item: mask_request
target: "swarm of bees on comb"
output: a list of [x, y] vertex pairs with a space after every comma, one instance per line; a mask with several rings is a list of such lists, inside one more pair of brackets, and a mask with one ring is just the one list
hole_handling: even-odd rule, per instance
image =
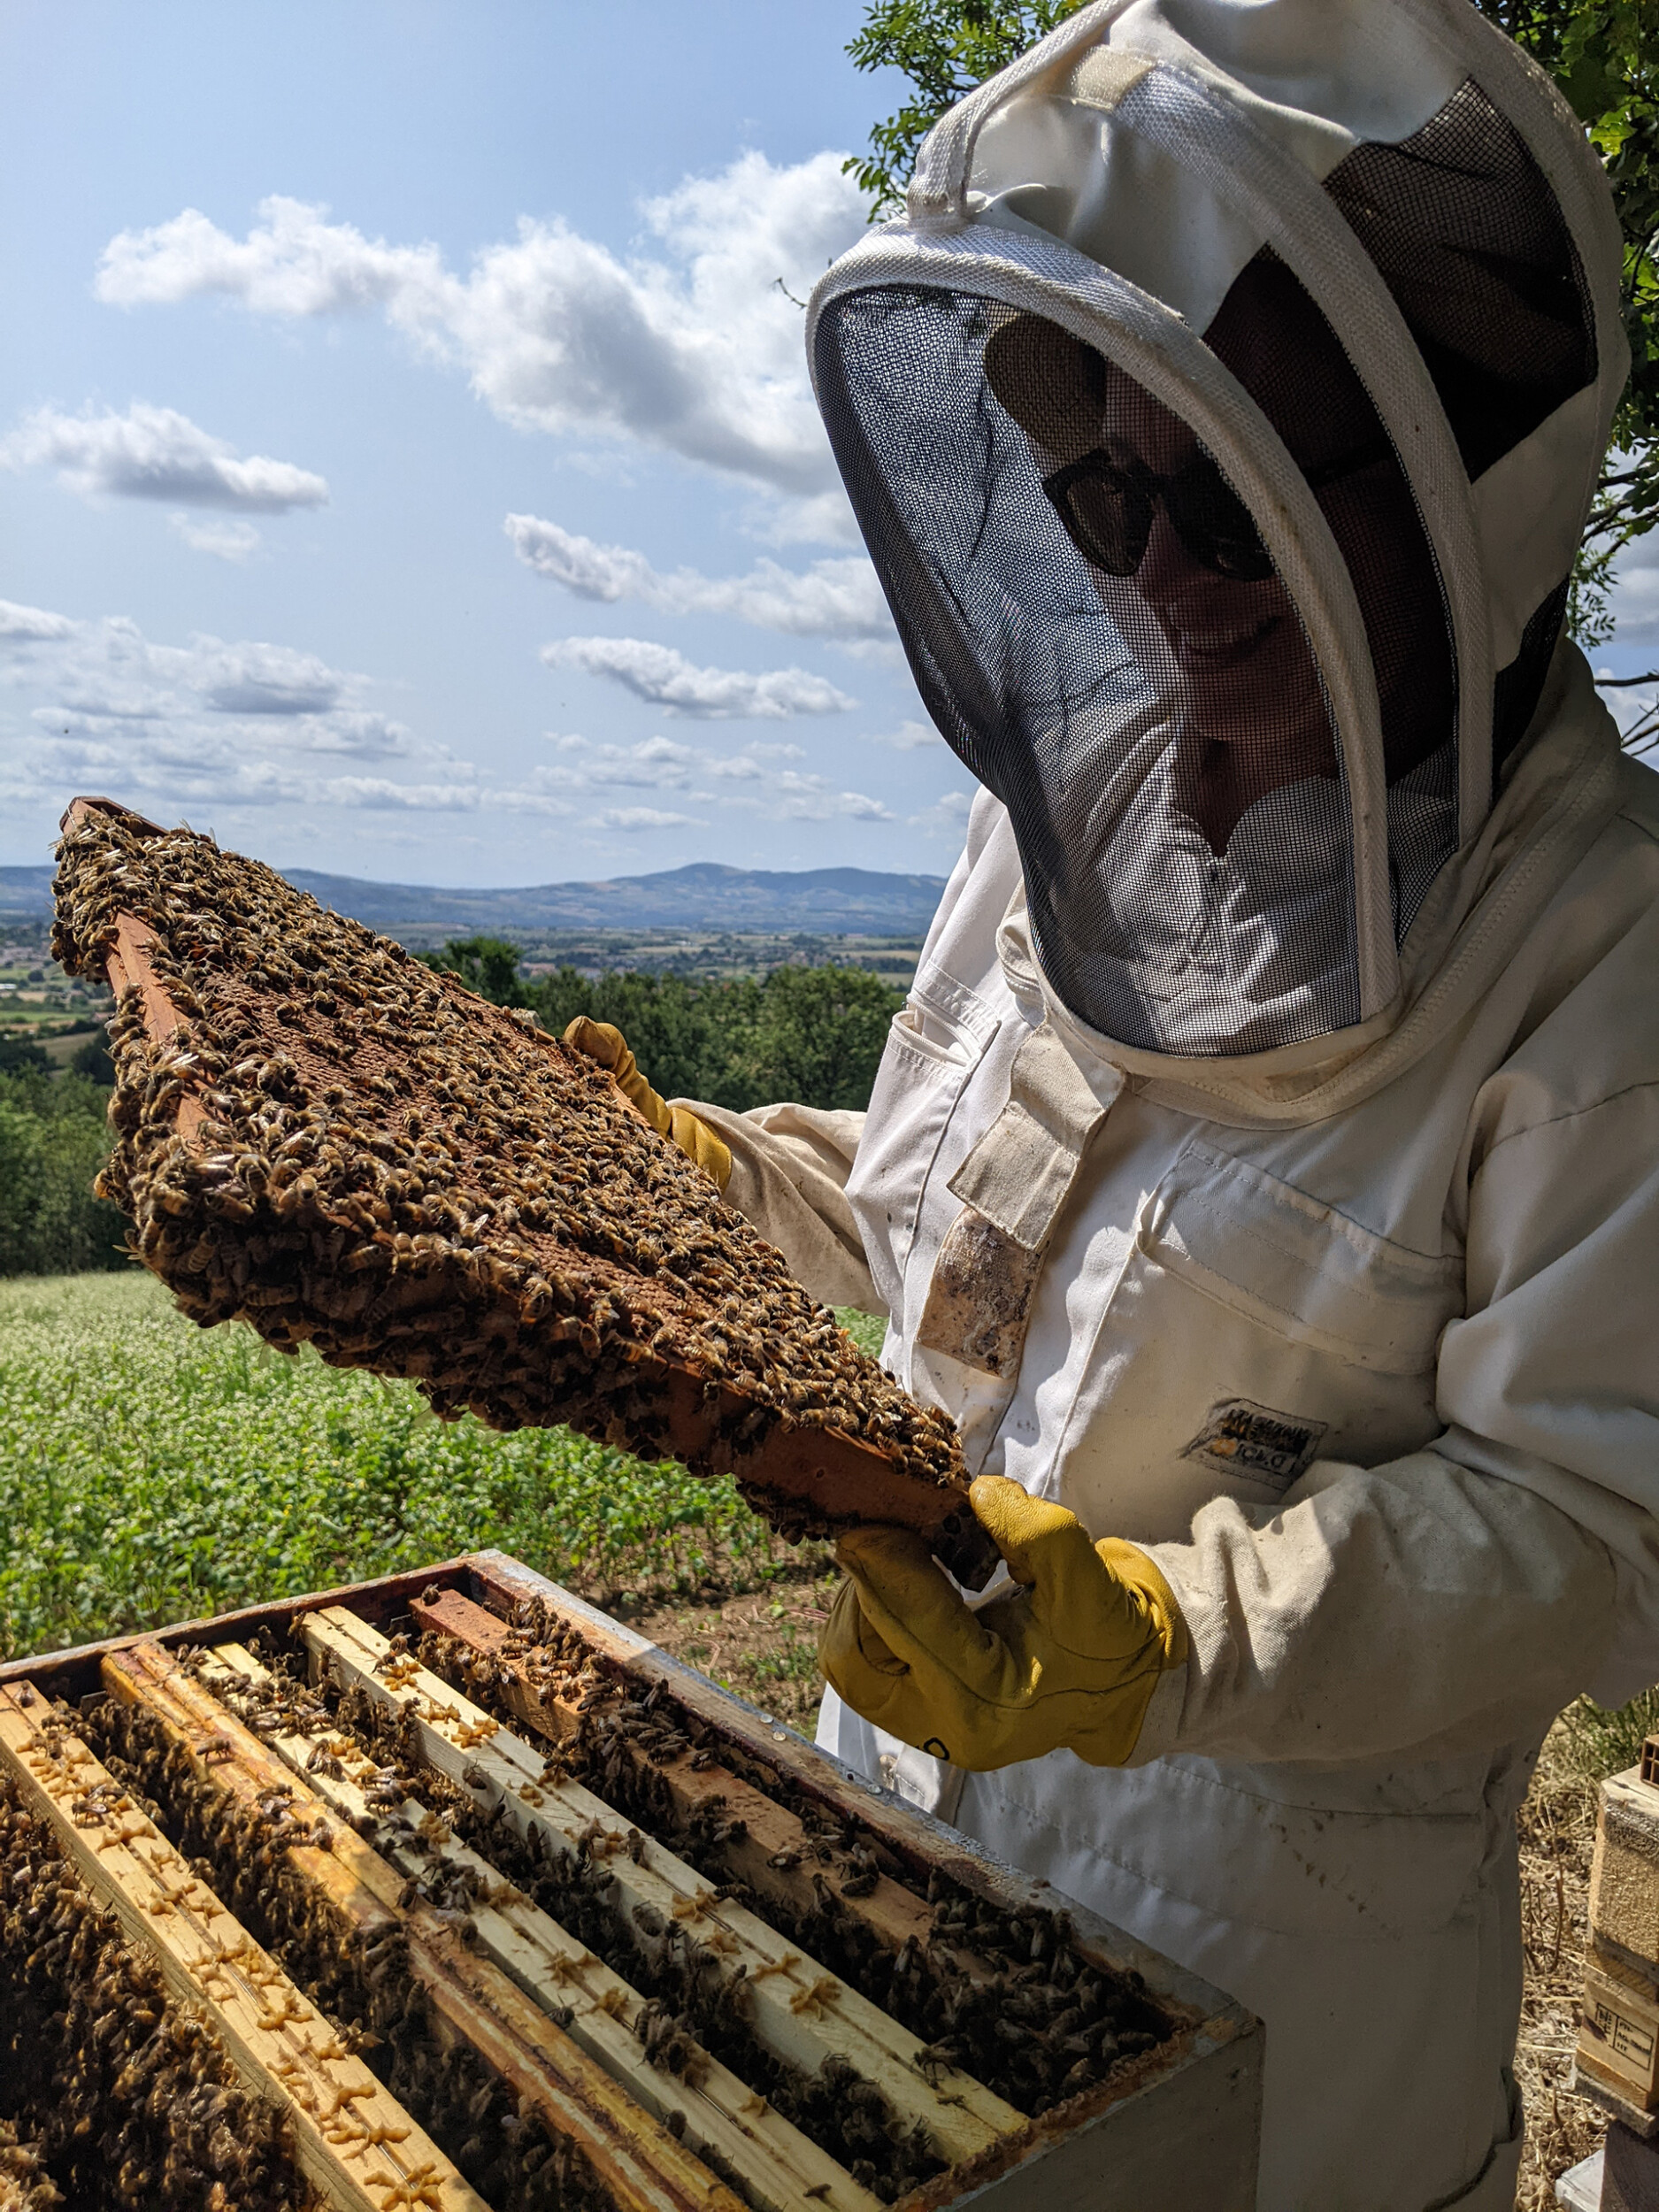
[[1033, 2165], [1081, 2125], [1141, 2093], [1202, 2035], [1219, 2049], [1229, 2024], [1152, 1988], [1030, 1885], [976, 1871], [890, 1800], [880, 1816], [818, 1753], [508, 1561], [487, 1573], [377, 1601], [377, 1587], [211, 1626], [200, 1644], [173, 1632], [41, 1664], [38, 1682], [0, 1682], [0, 2184], [15, 2166], [22, 2204], [244, 2212], [934, 2212]]
[[101, 1187], [131, 1217], [133, 1249], [203, 1325], [240, 1317], [285, 1352], [308, 1341], [325, 1360], [413, 1379], [442, 1416], [469, 1410], [497, 1428], [558, 1423], [647, 1455], [674, 1455], [697, 1473], [733, 1473], [749, 1501], [791, 1540], [870, 1519], [914, 1526], [964, 1581], [980, 1584], [995, 1558], [968, 1506], [959, 1444], [948, 1416], [916, 1403], [857, 1348], [699, 1170], [635, 1115], [604, 1070], [349, 919], [324, 910], [272, 871], [186, 829], [165, 831], [109, 801], [80, 800], [69, 810], [59, 849], [54, 956], [73, 972], [106, 973], [116, 988], [114, 1149]]

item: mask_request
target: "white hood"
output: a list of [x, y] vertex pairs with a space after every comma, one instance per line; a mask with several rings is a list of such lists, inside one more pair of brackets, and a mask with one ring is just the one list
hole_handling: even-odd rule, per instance
[[923, 147], [905, 219], [874, 232], [820, 281], [809, 314], [808, 350], [831, 438], [926, 702], [947, 740], [1010, 810], [1022, 856], [1033, 947], [1050, 988], [1076, 1020], [1138, 1052], [1225, 1057], [1374, 1039], [1403, 1009], [1401, 947], [1454, 856], [1473, 856], [1503, 767], [1533, 718], [1559, 633], [1567, 583], [1628, 361], [1617, 302], [1621, 244], [1607, 186], [1580, 127], [1543, 74], [1464, 0], [1097, 0], [945, 117]]

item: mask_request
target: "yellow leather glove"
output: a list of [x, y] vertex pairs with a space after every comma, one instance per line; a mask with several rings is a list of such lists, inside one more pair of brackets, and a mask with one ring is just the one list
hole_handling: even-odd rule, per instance
[[823, 1673], [844, 1700], [871, 1722], [914, 1746], [971, 1770], [989, 1770], [1066, 1747], [1092, 1765], [1121, 1765], [1134, 1749], [1159, 1674], [1187, 1658], [1187, 1630], [1170, 1587], [1152, 1560], [1133, 1545], [1112, 1539], [1092, 1544], [1079, 1520], [1063, 1508], [1031, 1499], [1017, 1482], [983, 1476], [972, 1485], [971, 1503], [1023, 1588], [972, 1611], [931, 1556], [926, 1540], [910, 1532], [871, 1525], [839, 1538], [836, 1555], [848, 1573], [820, 1640]]
[[732, 1153], [712, 1128], [684, 1106], [670, 1106], [641, 1074], [621, 1032], [616, 1026], [578, 1015], [567, 1026], [563, 1038], [566, 1044], [610, 1070], [626, 1098], [657, 1133], [671, 1141], [714, 1181], [724, 1194], [732, 1172]]

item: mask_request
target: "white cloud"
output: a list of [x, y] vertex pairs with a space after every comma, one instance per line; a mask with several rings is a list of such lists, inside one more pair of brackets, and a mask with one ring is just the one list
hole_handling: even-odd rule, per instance
[[944, 794], [930, 806], [907, 818], [910, 826], [920, 831], [926, 835], [958, 847], [964, 836], [974, 795], [954, 789]]
[[[1608, 608], [1615, 621], [1615, 634], [1618, 642], [1651, 644], [1659, 635], [1659, 566], [1627, 555], [1617, 573], [1615, 583], [1609, 595]], [[1651, 560], [1659, 561], [1659, 548], [1655, 548]], [[1642, 551], [1647, 541], [1639, 541], [1635, 555]]]
[[529, 778], [533, 787], [580, 791], [612, 787], [666, 790], [688, 788], [695, 773], [714, 772], [705, 755], [658, 735], [631, 747], [594, 742], [580, 736], [555, 737], [552, 741], [563, 757], [557, 764], [535, 768]]
[[285, 644], [198, 637], [180, 647], [153, 642], [127, 618], [84, 621], [0, 602], [0, 675], [22, 697], [20, 715], [0, 726], [0, 797], [61, 805], [76, 789], [105, 789], [165, 819], [210, 807], [335, 809], [376, 817], [538, 815], [617, 833], [708, 827], [714, 813], [770, 822], [894, 821], [884, 801], [808, 768], [806, 749], [794, 741], [756, 741], [723, 753], [659, 733], [629, 745], [568, 733], [549, 736], [549, 757], [510, 778], [494, 779], [380, 711], [366, 695], [370, 681]]
[[238, 459], [229, 443], [207, 433], [176, 411], [134, 401], [126, 414], [67, 416], [43, 407], [29, 417], [0, 446], [0, 464], [13, 469], [53, 465], [67, 486], [86, 496], [106, 495], [160, 500], [188, 506], [273, 513], [326, 503], [329, 495], [325, 478], [264, 455]]
[[320, 753], [336, 753], [364, 760], [406, 757], [414, 751], [413, 741], [406, 726], [377, 711], [341, 708], [309, 718], [310, 750]]
[[627, 832], [680, 827], [707, 826], [697, 818], [684, 814], [642, 806], [632, 806], [604, 810], [588, 819], [588, 827]]
[[319, 795], [332, 803], [359, 808], [449, 812], [476, 810], [485, 795], [476, 784], [399, 784], [382, 778], [343, 777], [326, 780], [319, 788]]
[[517, 239], [482, 247], [465, 278], [450, 271], [435, 245], [392, 245], [328, 219], [326, 208], [277, 196], [260, 204], [257, 225], [240, 241], [193, 209], [148, 230], [122, 232], [104, 250], [95, 285], [101, 300], [130, 307], [219, 294], [260, 313], [293, 319], [374, 310], [427, 352], [464, 367], [477, 395], [506, 421], [556, 434], [633, 440], [796, 498], [841, 497], [803, 361], [801, 315], [775, 281], [802, 296], [825, 266], [863, 234], [866, 205], [833, 152], [782, 167], [751, 151], [715, 176], [690, 179], [641, 209], [659, 251], [623, 259], [562, 221], [521, 219]]
[[345, 680], [316, 657], [283, 648], [262, 644], [249, 644], [217, 649], [208, 644], [187, 678], [208, 707], [216, 712], [238, 715], [326, 715], [341, 699]]
[[257, 550], [263, 541], [260, 532], [252, 525], [241, 519], [223, 519], [203, 523], [195, 522], [185, 513], [175, 513], [169, 518], [173, 527], [192, 549], [238, 565]]
[[933, 724], [906, 719], [895, 731], [882, 733], [866, 733], [864, 741], [902, 752], [943, 746], [945, 741]]
[[794, 770], [769, 772], [748, 759], [709, 764], [710, 772], [757, 787], [737, 791], [697, 795], [711, 800], [724, 810], [744, 810], [771, 820], [824, 821], [840, 818], [888, 822], [896, 818], [882, 801], [860, 792], [838, 788], [830, 780], [815, 773]]
[[632, 597], [668, 612], [723, 614], [757, 626], [795, 634], [860, 641], [891, 640], [892, 622], [872, 564], [862, 555], [818, 559], [805, 572], [790, 571], [772, 559], [763, 559], [744, 577], [714, 578], [686, 566], [664, 574], [636, 550], [600, 543], [526, 513], [508, 515], [503, 526], [520, 561], [579, 596], [608, 603]]
[[[526, 781], [533, 789], [572, 794], [611, 788], [651, 788], [660, 795], [673, 794], [728, 811], [740, 810], [775, 820], [894, 819], [882, 802], [859, 792], [841, 789], [824, 777], [786, 764], [806, 757], [802, 748], [793, 744], [753, 744], [733, 755], [715, 755], [657, 736], [631, 748], [595, 742], [580, 736], [559, 735], [550, 740], [561, 757], [557, 764], [534, 769]], [[649, 826], [679, 825], [691, 818], [676, 815], [657, 819], [655, 809], [621, 808], [606, 811], [603, 826], [630, 826], [620, 818], [632, 814]]]
[[194, 208], [147, 231], [119, 233], [102, 256], [94, 290], [100, 300], [120, 306], [175, 302], [204, 293], [231, 294], [254, 311], [274, 315], [307, 316], [413, 300], [422, 291], [436, 298], [450, 284], [437, 247], [395, 248], [365, 240], [352, 227], [327, 225], [324, 209], [276, 195], [259, 204], [263, 222], [244, 242], [234, 241]]
[[752, 502], [743, 519], [749, 534], [765, 542], [780, 545], [819, 542], [860, 544], [860, 532], [849, 502], [839, 480], [824, 492], [772, 503]]
[[895, 817], [881, 801], [860, 792], [837, 788], [827, 780], [816, 774], [786, 770], [774, 778], [767, 793], [757, 800], [735, 794], [725, 803], [730, 805], [751, 807], [775, 818], [815, 821], [845, 818], [870, 821], [892, 821]]
[[[209, 803], [453, 809], [489, 803], [471, 769], [433, 747], [419, 745], [407, 727], [364, 701], [366, 679], [333, 669], [317, 657], [285, 646], [198, 637], [181, 648], [154, 643], [125, 617], [81, 623], [42, 611], [0, 605], [0, 636], [7, 684], [27, 697], [17, 736], [0, 731], [6, 789], [11, 795], [63, 797], [90, 781], [136, 799], [188, 807]], [[411, 763], [420, 780], [403, 782], [369, 772], [394, 760]]]
[[25, 643], [62, 640], [73, 635], [81, 626], [68, 617], [0, 599], [0, 642]]
[[696, 666], [674, 649], [648, 640], [579, 636], [545, 646], [541, 657], [550, 667], [568, 667], [617, 681], [641, 698], [670, 712], [701, 718], [784, 718], [849, 710], [856, 703], [826, 680], [796, 667], [755, 673]]

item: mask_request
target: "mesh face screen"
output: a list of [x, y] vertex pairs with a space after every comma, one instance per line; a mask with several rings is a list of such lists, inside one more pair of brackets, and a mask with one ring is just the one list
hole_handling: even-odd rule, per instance
[[[1009, 808], [1020, 848], [1035, 944], [1053, 988], [1082, 1020], [1127, 1044], [1192, 1055], [1259, 1051], [1330, 1033], [1359, 1020], [1348, 796], [1321, 675], [1300, 619], [1246, 509], [1190, 427], [1103, 356], [1046, 319], [946, 288], [877, 286], [833, 301], [818, 325], [818, 389], [837, 457], [928, 708], [956, 751]], [[1348, 565], [1370, 642], [1383, 710], [1395, 930], [1402, 936], [1430, 880], [1455, 846], [1455, 674], [1438, 575], [1409, 485], [1364, 390], [1317, 307], [1285, 265], [1265, 250], [1241, 273], [1205, 338], [1271, 419], [1305, 472]]]
[[1551, 188], [1521, 137], [1471, 79], [1420, 130], [1396, 144], [1362, 144], [1336, 166], [1325, 183], [1395, 299], [1436, 385], [1471, 480], [1518, 442], [1597, 373], [1594, 324], [1583, 269]]
[[1358, 1018], [1348, 802], [1319, 673], [1294, 606], [1235, 497], [1190, 430], [1128, 377], [1052, 323], [958, 290], [879, 286], [832, 302], [819, 325], [819, 390], [836, 453], [930, 711], [968, 766], [1008, 805], [1021, 849], [1036, 948], [1054, 988], [1082, 1019], [1125, 1042], [1187, 1053], [1253, 1050], [1319, 1034]]

